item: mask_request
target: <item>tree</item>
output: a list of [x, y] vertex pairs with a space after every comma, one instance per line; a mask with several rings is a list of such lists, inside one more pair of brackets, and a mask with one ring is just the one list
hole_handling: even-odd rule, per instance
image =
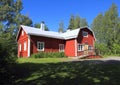
[[101, 12], [99, 15], [98, 13], [98, 15], [94, 20], [92, 24], [92, 30], [94, 31], [96, 39], [97, 39], [97, 43], [102, 43], [106, 42], [102, 39], [104, 39], [105, 32], [102, 26], [103, 26], [103, 16]]
[[[41, 28], [41, 24], [39, 23], [35, 23], [34, 26], [35, 28], [39, 28], [40, 29]], [[49, 31], [49, 27], [48, 29], [47, 25], [45, 25], [45, 31]]]
[[12, 82], [11, 79], [12, 75], [9, 70], [11, 65], [13, 64], [11, 63], [15, 63], [15, 58], [18, 58], [16, 57], [17, 51], [17, 44], [15, 40], [15, 38], [19, 28], [19, 25], [23, 24], [26, 25], [32, 25], [32, 20], [27, 16], [23, 15], [20, 13], [23, 8], [21, 0], [1, 0], [0, 3], [0, 81], [1, 79], [0, 83], [3, 84], [7, 82], [7, 83], [12, 84], [8, 82]]
[[0, 14], [1, 14], [0, 18], [0, 22], [5, 25], [4, 26], [3, 30], [10, 34], [10, 37], [13, 37], [13, 34], [15, 34], [14, 37], [16, 35], [19, 27], [19, 25], [23, 24], [26, 25], [31, 25], [32, 24], [32, 20], [28, 18], [30, 17], [23, 15], [20, 13], [23, 8], [21, 0], [2, 0], [0, 3], [0, 7], [1, 5], [0, 10]]
[[71, 15], [68, 28], [69, 29], [71, 30], [74, 29], [74, 20], [75, 20], [73, 15]]
[[74, 24], [74, 29], [80, 28], [80, 24], [81, 20], [79, 16], [78, 15], [75, 17]]
[[64, 30], [64, 22], [62, 20], [59, 24], [59, 27], [58, 32], [62, 32], [63, 34]]
[[120, 33], [120, 23], [119, 19], [118, 14], [117, 6], [113, 3], [109, 9], [107, 9], [109, 10], [105, 12], [104, 15], [100, 14], [95, 18], [92, 24], [92, 28], [95, 34], [97, 39], [97, 43], [101, 44], [99, 43], [101, 43], [105, 44], [108, 49], [107, 53], [115, 53], [116, 55], [116, 51], [118, 54], [119, 47], [118, 47], [120, 40], [118, 37], [118, 36]]
[[112, 45], [115, 43], [117, 33], [116, 35], [116, 33], [117, 27], [118, 29], [117, 23], [118, 25], [118, 15], [117, 6], [113, 3], [111, 7], [110, 7], [108, 11], [105, 12], [103, 23], [105, 25], [103, 25], [106, 32], [105, 40], [106, 39], [107, 40], [106, 44], [107, 44], [109, 49], [112, 51], [113, 47]]
[[80, 18], [78, 14], [75, 18], [72, 14], [69, 22], [69, 24], [68, 29], [72, 30], [75, 29], [86, 26], [88, 26], [88, 24], [85, 18]]
[[81, 27], [88, 26], [88, 24], [85, 18], [83, 18], [82, 20], [81, 18], [80, 25]]

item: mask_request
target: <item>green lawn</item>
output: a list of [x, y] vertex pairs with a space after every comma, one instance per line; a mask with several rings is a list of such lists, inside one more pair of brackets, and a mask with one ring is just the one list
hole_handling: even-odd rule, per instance
[[[11, 72], [13, 73], [13, 77], [12, 78], [13, 84], [18, 85], [119, 85], [120, 83], [120, 61], [104, 61], [106, 62], [99, 60], [95, 60], [77, 61], [70, 61], [72, 59], [62, 58], [43, 58], [39, 59], [29, 58], [19, 58], [18, 61], [18, 63], [12, 66]], [[68, 60], [69, 62], [63, 62], [67, 60]]]
[[20, 58], [16, 61], [18, 61], [18, 63], [40, 63], [38, 64], [43, 63], [55, 63], [67, 61], [71, 60], [73, 59], [67, 58], [36, 58], [38, 59], [34, 58]]

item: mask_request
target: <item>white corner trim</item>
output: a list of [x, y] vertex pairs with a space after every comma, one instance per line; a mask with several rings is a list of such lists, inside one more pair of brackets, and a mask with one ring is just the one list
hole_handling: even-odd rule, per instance
[[77, 40], [75, 38], [75, 56], [77, 56]]
[[28, 57], [30, 57], [30, 35], [28, 35]]

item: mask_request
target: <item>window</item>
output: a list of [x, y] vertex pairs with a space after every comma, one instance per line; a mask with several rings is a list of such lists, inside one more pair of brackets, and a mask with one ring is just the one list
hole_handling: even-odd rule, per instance
[[38, 51], [44, 51], [44, 42], [37, 42], [37, 47]]
[[84, 45], [80, 44], [78, 44], [78, 51], [83, 51], [84, 49]]
[[21, 51], [21, 44], [19, 44], [19, 51]]
[[94, 48], [91, 46], [89, 46], [88, 49], [91, 50]]
[[88, 37], [88, 32], [83, 31], [82, 33], [83, 37]]
[[24, 31], [22, 29], [22, 37], [24, 35]]
[[59, 44], [59, 52], [64, 52], [64, 44]]
[[26, 51], [26, 42], [24, 42], [24, 51]]

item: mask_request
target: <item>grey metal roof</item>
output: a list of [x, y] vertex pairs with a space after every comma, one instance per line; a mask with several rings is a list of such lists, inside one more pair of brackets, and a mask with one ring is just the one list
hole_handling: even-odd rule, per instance
[[[44, 31], [38, 28], [31, 27], [22, 25], [20, 25], [20, 27], [19, 31], [22, 27], [23, 29], [26, 33], [26, 34], [31, 35], [41, 36], [53, 38], [66, 40], [69, 39], [77, 38], [80, 31], [80, 29], [81, 29], [83, 28], [74, 29], [76, 30], [67, 31], [63, 33], [61, 33], [50, 31]], [[85, 28], [89, 28], [87, 27], [82, 27]], [[93, 30], [88, 29], [91, 31]], [[17, 37], [15, 38], [18, 38], [18, 34]], [[19, 32], [18, 33], [19, 35]], [[93, 33], [93, 35], [94, 35], [94, 34]]]

